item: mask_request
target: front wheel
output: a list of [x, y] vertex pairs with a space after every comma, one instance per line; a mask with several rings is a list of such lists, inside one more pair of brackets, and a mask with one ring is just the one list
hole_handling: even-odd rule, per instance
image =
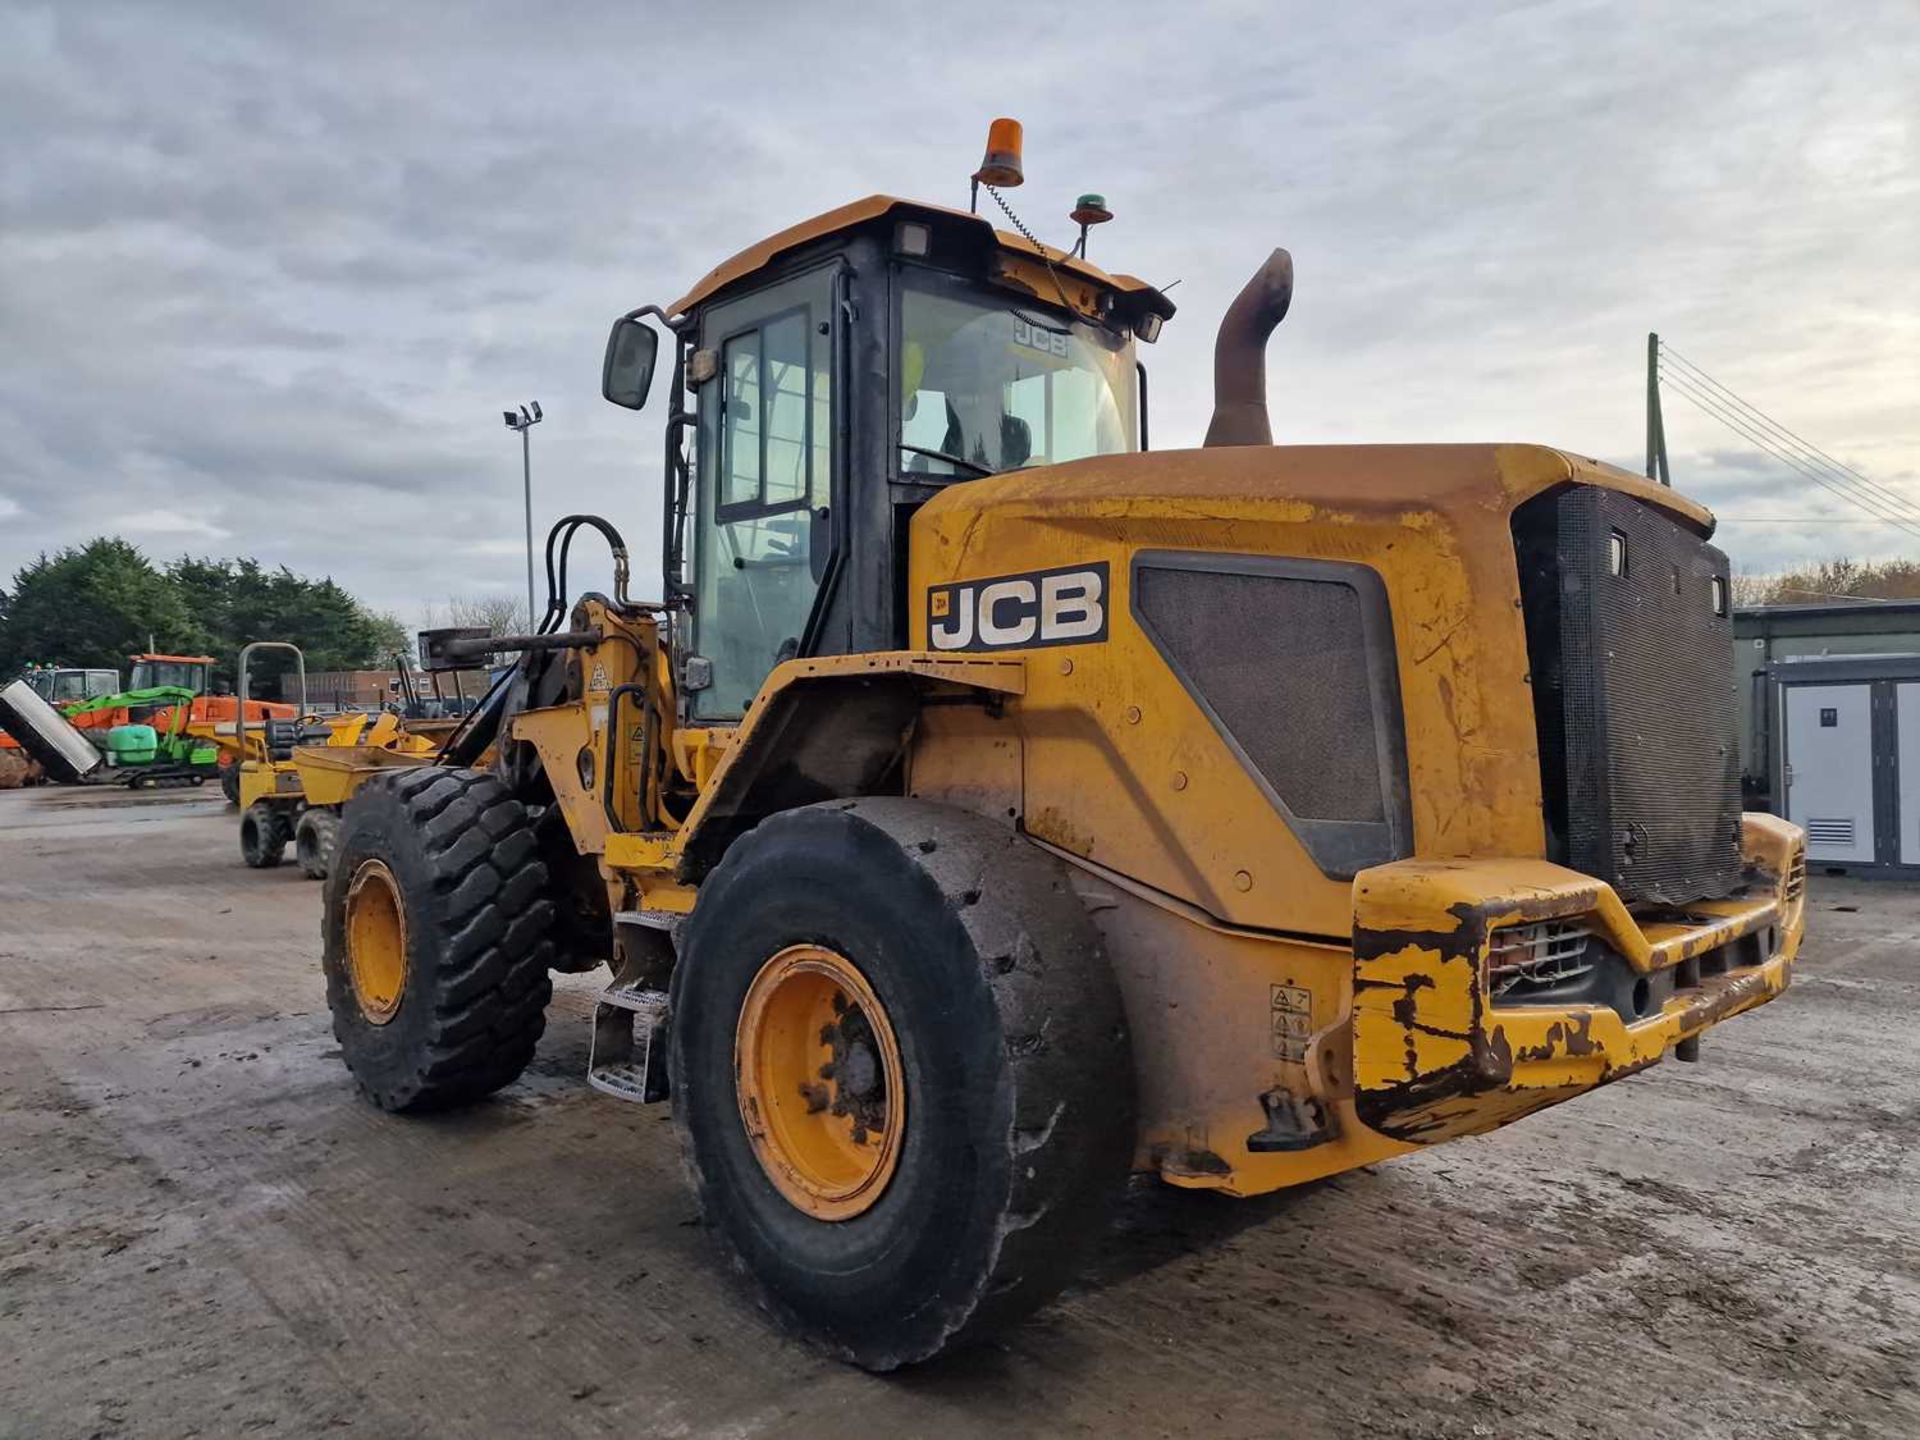
[[294, 844], [296, 860], [305, 876], [310, 879], [324, 880], [329, 872], [330, 860], [337, 841], [340, 814], [329, 806], [312, 806], [303, 811], [294, 832]]
[[773, 816], [737, 842], [703, 887], [685, 930], [673, 985], [671, 1071], [674, 1104], [705, 1211], [786, 1320], [849, 1360], [879, 1371], [923, 1360], [1011, 1321], [1052, 1297], [1073, 1274], [1128, 1172], [1134, 1133], [1130, 1048], [1118, 991], [1094, 930], [1061, 865], [1008, 829], [962, 811], [894, 798], [820, 804]]
[[363, 1092], [381, 1109], [405, 1111], [437, 1109], [478, 1100], [516, 1079], [533, 1056], [550, 994], [552, 908], [530, 818], [503, 782], [488, 772], [427, 766], [365, 784], [346, 805], [333, 851], [323, 904], [323, 962], [328, 1002], [344, 1059]]
[[293, 826], [284, 811], [279, 807], [264, 801], [257, 801], [242, 814], [240, 829], [240, 848], [245, 863], [251, 868], [272, 868], [281, 865]]

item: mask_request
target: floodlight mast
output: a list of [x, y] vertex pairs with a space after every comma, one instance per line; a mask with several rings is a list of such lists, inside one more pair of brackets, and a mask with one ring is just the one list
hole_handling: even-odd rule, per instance
[[527, 626], [530, 630], [536, 622], [535, 599], [533, 533], [531, 502], [530, 453], [529, 429], [544, 419], [540, 404], [536, 401], [520, 407], [517, 412], [510, 409], [502, 412], [507, 428], [518, 432], [523, 444], [523, 488], [525, 507], [525, 532], [527, 587]]

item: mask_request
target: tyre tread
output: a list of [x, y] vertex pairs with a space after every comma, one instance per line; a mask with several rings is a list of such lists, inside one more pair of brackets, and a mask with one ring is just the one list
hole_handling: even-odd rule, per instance
[[[1130, 1040], [1121, 999], [1096, 928], [1069, 884], [1066, 867], [1010, 828], [968, 812], [909, 799], [889, 797], [825, 802], [771, 816], [733, 845], [701, 889], [732, 894], [729, 871], [751, 873], [756, 850], [826, 844], [820, 811], [844, 811], [880, 832], [938, 893], [937, 903], [966, 934], [997, 1019], [1010, 1094], [1005, 1132], [1006, 1191], [994, 1200], [991, 1241], [964, 1294], [930, 1301], [884, 1337], [829, 1341], [841, 1355], [869, 1369], [890, 1370], [974, 1341], [1046, 1302], [1075, 1275], [1126, 1180], [1135, 1134]], [[701, 1194], [712, 1197], [696, 1148], [683, 1126], [683, 1152]], [[794, 1321], [793, 1309], [769, 1293], [770, 1306]], [[682, 938], [692, 959], [695, 940]]]
[[[400, 804], [421, 845], [444, 916], [424, 998], [431, 1009], [426, 1032], [407, 1075], [379, 1084], [356, 1075], [362, 1091], [381, 1108], [406, 1111], [442, 1109], [478, 1100], [516, 1079], [532, 1058], [544, 1028], [551, 987], [548, 971], [551, 904], [545, 896], [546, 872], [531, 842], [531, 818], [498, 777], [486, 772], [424, 766], [384, 782]], [[354, 1022], [354, 1002], [349, 992], [334, 1007], [336, 1036], [344, 1043]], [[494, 842], [473, 844], [473, 835]]]

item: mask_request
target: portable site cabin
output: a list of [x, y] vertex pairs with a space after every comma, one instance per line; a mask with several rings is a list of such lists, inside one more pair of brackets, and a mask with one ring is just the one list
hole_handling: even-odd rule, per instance
[[1771, 791], [1780, 814], [1806, 828], [1810, 866], [1903, 878], [1920, 878], [1920, 654], [1803, 656], [1776, 661], [1767, 667], [1766, 724], [1773, 737]]
[[1779, 766], [1770, 719], [1770, 666], [1793, 657], [1829, 657], [1920, 653], [1920, 600], [1873, 601], [1831, 600], [1822, 602], [1736, 608], [1733, 618], [1736, 701], [1739, 707], [1743, 794], [1748, 808], [1781, 812], [1772, 781]]

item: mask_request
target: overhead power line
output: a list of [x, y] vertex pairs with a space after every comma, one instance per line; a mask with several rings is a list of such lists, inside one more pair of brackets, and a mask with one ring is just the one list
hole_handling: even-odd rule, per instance
[[1911, 515], [1819, 465], [1782, 448], [1744, 414], [1669, 373], [1666, 377], [1671, 388], [1703, 412], [1713, 417], [1769, 455], [1880, 521], [1898, 526], [1920, 538], [1920, 518]]
[[1661, 374], [1676, 393], [1766, 453], [1882, 523], [1892, 524], [1920, 538], [1920, 505], [1831, 456], [1749, 402], [1668, 345], [1660, 341]]
[[1756, 419], [1765, 428], [1779, 436], [1787, 446], [1824, 466], [1849, 476], [1865, 487], [1920, 518], [1920, 503], [1835, 458], [1745, 400], [1676, 350], [1661, 341], [1661, 354], [1680, 368], [1681, 372]]
[[1703, 386], [1676, 369], [1662, 371], [1668, 384], [1702, 411], [1718, 419], [1769, 454], [1875, 513], [1920, 521], [1920, 511], [1895, 494], [1856, 480], [1817, 452], [1809, 453], [1782, 442], [1769, 428], [1762, 412]]

